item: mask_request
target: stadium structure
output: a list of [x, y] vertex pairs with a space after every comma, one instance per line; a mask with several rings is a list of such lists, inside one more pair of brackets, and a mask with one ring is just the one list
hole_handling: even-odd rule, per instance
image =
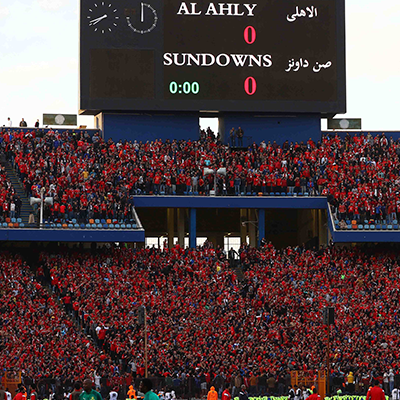
[[[150, 377], [161, 398], [205, 398], [213, 386], [219, 398], [279, 397], [305, 400], [313, 387], [322, 396], [364, 396], [370, 386], [379, 383], [393, 400], [400, 383], [400, 366], [398, 325], [400, 213], [400, 132], [373, 132], [347, 129], [349, 121], [342, 119], [339, 130], [321, 131], [321, 121], [346, 112], [344, 0], [316, 0], [312, 4], [290, 0], [255, 3], [216, 3], [155, 0], [144, 2], [80, 0], [80, 114], [93, 115], [96, 129], [7, 127], [1, 128], [0, 214], [1, 278], [0, 361], [2, 386], [19, 399], [75, 399], [87, 377], [104, 398], [135, 398], [140, 379]], [[198, 128], [200, 117], [218, 117], [218, 132]]]

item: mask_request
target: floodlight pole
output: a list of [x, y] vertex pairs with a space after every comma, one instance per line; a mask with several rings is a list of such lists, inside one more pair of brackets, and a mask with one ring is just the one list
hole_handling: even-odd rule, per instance
[[148, 358], [147, 339], [147, 315], [146, 308], [144, 308], [144, 334], [145, 356], [145, 378], [148, 378]]
[[328, 320], [327, 339], [327, 349], [326, 358], [327, 368], [326, 385], [327, 393], [326, 391], [326, 396], [329, 396], [330, 384], [330, 325]]

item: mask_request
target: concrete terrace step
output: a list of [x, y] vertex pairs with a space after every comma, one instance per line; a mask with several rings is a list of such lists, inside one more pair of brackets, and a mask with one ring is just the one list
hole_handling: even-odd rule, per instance
[[20, 217], [23, 223], [27, 224], [29, 219], [29, 215], [34, 211], [26, 195], [24, 187], [17, 174], [9, 162], [4, 164], [7, 175], [14, 188], [15, 191], [18, 195], [22, 201], [20, 213]]

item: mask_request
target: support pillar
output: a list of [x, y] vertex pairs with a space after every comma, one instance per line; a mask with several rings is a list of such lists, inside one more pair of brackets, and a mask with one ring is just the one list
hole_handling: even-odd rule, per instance
[[194, 248], [196, 247], [196, 243], [197, 235], [196, 237], [197, 223], [197, 209], [193, 208], [192, 207], [189, 211], [190, 215], [189, 216], [189, 246], [190, 248]]
[[178, 241], [179, 245], [183, 248], [184, 248], [185, 227], [185, 209], [183, 208], [179, 208], [177, 211], [177, 221]]
[[174, 209], [172, 208], [168, 208], [167, 211], [167, 220], [168, 240], [168, 248], [172, 248], [174, 244], [173, 242], [174, 238]]
[[240, 230], [241, 244], [245, 244], [246, 243], [247, 229], [247, 223], [243, 223], [248, 221], [247, 214], [247, 209], [240, 209]]
[[263, 238], [265, 238], [265, 209], [259, 209], [258, 212], [258, 247], [260, 247], [260, 243]]
[[255, 210], [253, 209], [249, 209], [248, 212], [248, 220], [251, 221], [248, 225], [249, 234], [250, 244], [251, 247], [256, 247], [257, 244], [256, 239], [256, 219]]

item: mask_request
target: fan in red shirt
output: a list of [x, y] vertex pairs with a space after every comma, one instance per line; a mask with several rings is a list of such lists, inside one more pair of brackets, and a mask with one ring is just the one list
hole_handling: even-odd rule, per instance
[[230, 386], [229, 382], [228, 384], [227, 382], [226, 387], [222, 394], [221, 400], [231, 400], [231, 395], [229, 390]]
[[321, 400], [321, 396], [318, 393], [316, 388], [313, 389], [313, 394], [308, 397], [309, 400]]
[[378, 380], [374, 380], [374, 386], [369, 390], [368, 391], [366, 398], [366, 400], [385, 400], [385, 395], [384, 391], [380, 388]]

